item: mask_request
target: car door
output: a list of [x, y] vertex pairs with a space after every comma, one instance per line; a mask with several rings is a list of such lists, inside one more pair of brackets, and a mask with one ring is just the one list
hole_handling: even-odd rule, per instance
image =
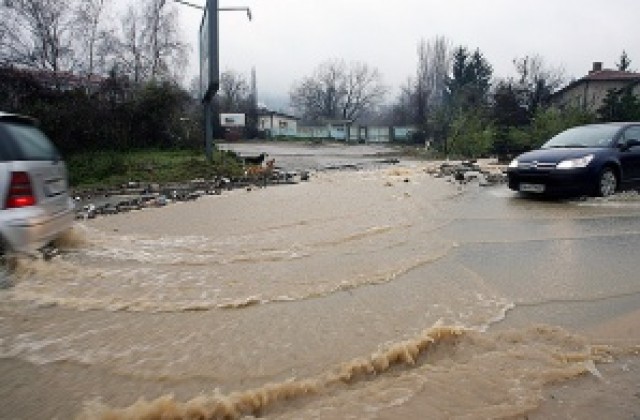
[[628, 145], [631, 147], [624, 147], [619, 155], [623, 173], [623, 181], [628, 182], [640, 182], [640, 125], [634, 125], [627, 128], [623, 133], [619, 143], [622, 145]]

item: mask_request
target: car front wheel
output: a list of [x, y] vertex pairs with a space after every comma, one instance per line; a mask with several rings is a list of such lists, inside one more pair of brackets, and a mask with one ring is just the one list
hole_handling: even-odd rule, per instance
[[603, 197], [607, 197], [612, 195], [616, 192], [618, 183], [616, 175], [612, 168], [605, 168], [601, 173], [598, 179], [597, 192], [596, 190], [597, 195]]

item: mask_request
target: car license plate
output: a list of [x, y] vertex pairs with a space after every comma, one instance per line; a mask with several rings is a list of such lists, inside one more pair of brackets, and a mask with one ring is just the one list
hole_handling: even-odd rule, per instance
[[50, 197], [55, 195], [59, 195], [60, 193], [64, 192], [64, 180], [60, 179], [55, 179], [53, 180], [49, 180], [45, 182], [44, 188], [46, 196]]
[[543, 184], [539, 184], [521, 183], [519, 187], [520, 192], [539, 193], [543, 193], [545, 190], [545, 185]]

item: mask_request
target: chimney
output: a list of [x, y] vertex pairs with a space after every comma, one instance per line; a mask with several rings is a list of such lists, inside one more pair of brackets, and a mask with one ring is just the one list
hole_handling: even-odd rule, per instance
[[593, 73], [602, 71], [603, 67], [603, 63], [601, 62], [593, 62], [593, 66], [592, 71], [589, 72], [592, 73]]

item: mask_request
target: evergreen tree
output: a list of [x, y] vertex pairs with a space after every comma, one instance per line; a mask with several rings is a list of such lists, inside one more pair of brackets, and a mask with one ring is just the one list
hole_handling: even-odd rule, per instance
[[495, 135], [493, 125], [479, 112], [471, 110], [459, 114], [452, 122], [449, 135], [447, 140], [448, 152], [458, 156], [477, 158], [485, 156], [489, 153], [492, 147]]
[[518, 144], [514, 144], [511, 134], [513, 128], [517, 128], [522, 127], [530, 123], [531, 118], [530, 114], [525, 105], [522, 104], [516, 88], [512, 81], [504, 81], [499, 83], [494, 92], [491, 110], [491, 117], [494, 123], [496, 137], [494, 143], [494, 152], [501, 156], [509, 156], [515, 152], [523, 151], [525, 149]]
[[640, 119], [640, 99], [633, 92], [633, 85], [618, 90], [614, 89], [610, 89], [603, 101], [602, 106], [596, 111], [599, 117], [603, 122], [624, 121], [631, 121]]
[[439, 139], [438, 145], [446, 155], [450, 152], [467, 156], [481, 156], [488, 150], [493, 139], [493, 128], [487, 129], [491, 126], [488, 112], [489, 96], [493, 69], [479, 49], [471, 53], [466, 47], [460, 46], [454, 49], [451, 66], [451, 76], [447, 82], [447, 94], [445, 98], [445, 107], [430, 118], [431, 134], [434, 139]]
[[452, 72], [452, 78], [450, 81], [450, 89], [453, 91], [468, 83], [467, 62], [468, 62], [469, 54], [466, 48], [462, 46], [455, 49], [453, 57]]
[[503, 81], [498, 84], [493, 95], [492, 117], [498, 127], [516, 127], [525, 125], [530, 122], [530, 116], [526, 106], [522, 104], [516, 88], [511, 81]]
[[493, 71], [492, 67], [484, 57], [478, 48], [471, 57], [469, 65], [471, 74], [471, 83], [473, 84], [478, 100], [485, 103], [489, 93]]
[[631, 61], [626, 52], [626, 50], [623, 50], [623, 51], [620, 58], [620, 62], [616, 64], [619, 71], [625, 71], [623, 72], [631, 71], [630, 69]]
[[492, 67], [485, 58], [478, 48], [471, 55], [466, 48], [461, 46], [454, 51], [452, 69], [452, 76], [448, 84], [448, 89], [451, 103], [455, 111], [460, 112], [479, 107], [483, 107], [488, 103], [489, 93], [493, 71]]

